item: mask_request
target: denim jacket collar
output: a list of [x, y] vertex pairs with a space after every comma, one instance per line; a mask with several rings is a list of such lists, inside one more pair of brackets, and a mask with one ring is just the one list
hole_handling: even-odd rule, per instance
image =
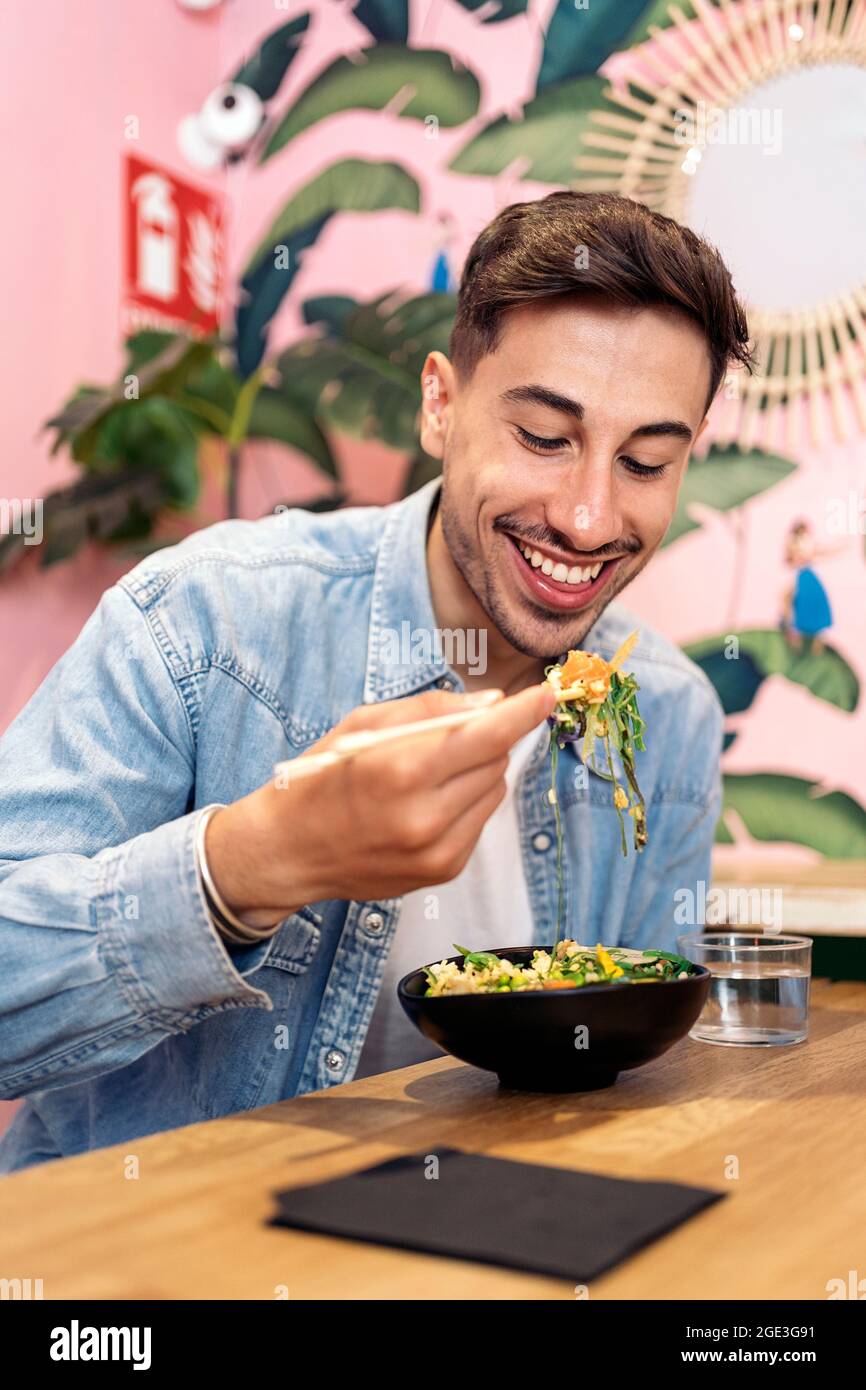
[[428, 576], [426, 551], [427, 527], [430, 511], [441, 484], [441, 478], [434, 478], [388, 511], [380, 542], [373, 586], [363, 701], [370, 703], [401, 697], [421, 690], [447, 678], [456, 690], [463, 690], [463, 683], [445, 660], [439, 644], [431, 643], [431, 660], [396, 663], [385, 656], [385, 645], [392, 634], [435, 633], [437, 625]]

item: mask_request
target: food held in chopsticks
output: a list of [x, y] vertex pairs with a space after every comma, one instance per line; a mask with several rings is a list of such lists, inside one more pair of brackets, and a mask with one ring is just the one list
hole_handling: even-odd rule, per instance
[[654, 983], [688, 977], [699, 973], [689, 961], [675, 954], [656, 950], [641, 951], [612, 946], [591, 948], [568, 939], [558, 943], [553, 952], [540, 949], [534, 951], [529, 965], [520, 966], [491, 952], [472, 952], [457, 946], [463, 958], [461, 963], [445, 960], [424, 969], [428, 984], [425, 994], [432, 997], [448, 994], [517, 992], [530, 990], [579, 988], [592, 985]]
[[[556, 806], [556, 766], [558, 750], [568, 742], [582, 741], [581, 757], [589, 768], [612, 783], [613, 803], [619, 819], [623, 854], [628, 852], [624, 813], [633, 821], [633, 843], [638, 852], [647, 842], [646, 808], [635, 773], [635, 752], [644, 750], [643, 734], [645, 725], [637, 706], [638, 685], [634, 676], [621, 668], [637, 642], [639, 634], [636, 630], [629, 636], [609, 662], [599, 655], [579, 650], [569, 651], [565, 663], [545, 668], [546, 679], [557, 695], [557, 706], [548, 722], [551, 727], [552, 784], [550, 798]], [[597, 765], [599, 747], [605, 751], [607, 771]], [[617, 777], [616, 762], [620, 764], [622, 781]]]

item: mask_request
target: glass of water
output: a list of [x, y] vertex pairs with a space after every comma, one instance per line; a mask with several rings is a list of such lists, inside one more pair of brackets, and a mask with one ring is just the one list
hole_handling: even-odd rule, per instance
[[807, 1037], [812, 938], [728, 930], [683, 935], [677, 939], [680, 953], [689, 960], [708, 969], [712, 977], [706, 1004], [689, 1035], [696, 1040], [727, 1046], [761, 1046], [794, 1044]]

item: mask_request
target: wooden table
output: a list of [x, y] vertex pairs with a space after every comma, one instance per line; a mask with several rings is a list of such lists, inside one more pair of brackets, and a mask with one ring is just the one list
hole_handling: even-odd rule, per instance
[[[504, 1157], [631, 1178], [680, 1180], [726, 1191], [731, 1195], [590, 1286], [590, 1298], [827, 1299], [827, 1281], [866, 1267], [866, 984], [814, 982], [810, 1040], [792, 1047], [765, 1050], [718, 1048], [685, 1039], [662, 1059], [623, 1076], [612, 1089], [586, 1095], [548, 1096], [499, 1092], [495, 1077], [446, 1058], [225, 1119], [179, 1130], [0, 1178], [0, 1277], [42, 1278], [45, 1298], [211, 1298], [272, 1299], [281, 1285], [292, 1299], [574, 1299], [571, 1284], [496, 1268], [268, 1227], [272, 1190], [331, 1177], [407, 1152], [431, 1153], [447, 1145]], [[137, 1180], [123, 1175], [130, 1154], [140, 1160]], [[739, 1179], [725, 1176], [733, 1156], [739, 1163]]]

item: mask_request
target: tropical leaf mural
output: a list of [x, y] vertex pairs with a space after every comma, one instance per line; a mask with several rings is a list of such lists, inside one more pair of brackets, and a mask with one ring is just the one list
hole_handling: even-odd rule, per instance
[[754, 839], [767, 842], [786, 841], [816, 850], [823, 856], [834, 859], [866, 858], [866, 810], [847, 794], [836, 791], [824, 794], [819, 783], [781, 774], [760, 773], [749, 775], [726, 775], [724, 779], [724, 808], [717, 838], [719, 843], [734, 843], [736, 839], [730, 824], [730, 812], [734, 812]]
[[313, 82], [276, 125], [259, 157], [264, 164], [306, 129], [335, 113], [358, 109], [383, 110], [388, 106], [390, 114], [423, 121], [433, 113], [439, 126], [449, 127], [462, 124], [477, 113], [480, 90], [477, 78], [448, 54], [437, 50], [408, 49], [396, 44], [381, 44], [349, 59], [341, 57]]
[[393, 163], [379, 163], [350, 159], [331, 165], [289, 198], [254, 251], [241, 282], [241, 294], [237, 311], [235, 348], [240, 374], [246, 378], [258, 367], [266, 351], [268, 326], [295, 280], [302, 252], [314, 244], [325, 224], [337, 211], [374, 211], [392, 207], [418, 212], [420, 197], [417, 182], [400, 166]]
[[558, 0], [548, 25], [535, 89], [539, 93], [567, 79], [594, 73], [637, 25], [638, 20], [647, 7], [647, 0], [616, 0], [615, 4], [584, 3], [576, 5], [575, 0]]
[[677, 507], [663, 544], [667, 546], [692, 531], [699, 529], [701, 523], [692, 516], [690, 509], [696, 502], [720, 512], [726, 512], [759, 495], [791, 475], [797, 466], [794, 462], [759, 450], [743, 452], [735, 446], [725, 447], [711, 447], [704, 457], [691, 459], [681, 487]]
[[451, 160], [449, 167], [458, 173], [496, 177], [518, 161], [522, 161], [521, 179], [567, 187], [575, 175], [575, 163], [584, 135], [591, 125], [590, 112], [608, 106], [603, 93], [607, 83], [595, 76], [583, 76], [557, 85], [535, 97], [524, 105], [519, 119], [500, 116], [466, 143]]
[[276, 29], [264, 39], [252, 57], [241, 65], [230, 79], [232, 83], [251, 87], [263, 101], [269, 100], [275, 95], [299, 50], [309, 25], [309, 14], [304, 13]]
[[684, 646], [685, 653], [702, 668], [716, 688], [726, 714], [740, 713], [750, 706], [764, 680], [778, 674], [806, 688], [816, 697], [848, 713], [855, 711], [859, 700], [860, 684], [857, 675], [840, 653], [830, 646], [800, 648], [792, 646], [781, 631], [753, 629], [731, 634], [718, 635]]

